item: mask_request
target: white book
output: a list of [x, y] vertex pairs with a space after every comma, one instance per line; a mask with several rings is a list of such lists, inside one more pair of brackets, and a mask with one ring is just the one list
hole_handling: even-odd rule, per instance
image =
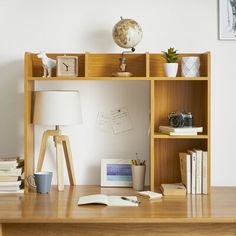
[[177, 133], [163, 130], [161, 130], [161, 133], [170, 135], [171, 136], [195, 136], [199, 134], [197, 132], [185, 133], [187, 132], [179, 133], [181, 132]]
[[11, 182], [0, 182], [0, 189], [2, 186], [7, 187], [12, 186], [10, 187], [15, 186], [20, 186], [21, 185], [21, 181], [15, 181]]
[[191, 178], [191, 193], [194, 194], [196, 193], [196, 153], [190, 150], [188, 152], [191, 156], [191, 171], [192, 169]]
[[0, 182], [11, 182], [16, 181], [20, 178], [17, 176], [0, 176]]
[[187, 193], [191, 193], [191, 155], [186, 153], [179, 153], [180, 162], [181, 176], [182, 182], [185, 186], [187, 190]]
[[10, 164], [14, 163], [17, 164], [18, 162], [19, 159], [20, 161], [19, 157], [0, 157], [0, 165], [4, 163], [9, 163], [7, 164], [11, 163]]
[[204, 194], [208, 194], [208, 155], [207, 151], [203, 151], [202, 154], [202, 193]]
[[202, 192], [202, 150], [198, 150], [194, 149], [194, 151], [196, 154], [196, 194], [201, 194]]
[[17, 163], [2, 162], [1, 164], [0, 162], [0, 171], [8, 171], [16, 169], [17, 165]]
[[10, 190], [6, 191], [0, 191], [0, 194], [23, 194], [24, 193], [24, 189], [17, 189], [19, 190], [9, 191]]
[[0, 176], [21, 176], [22, 170], [22, 168], [16, 168], [18, 169], [14, 169], [9, 171], [4, 170], [6, 171], [1, 171], [0, 169]]
[[13, 192], [18, 191], [20, 190], [19, 186], [0, 186], [0, 193], [3, 192], [7, 192], [5, 191], [9, 192]]
[[137, 197], [135, 196], [109, 196], [102, 194], [95, 194], [93, 195], [83, 196], [79, 198], [78, 205], [96, 204], [100, 204], [110, 206], [138, 206], [139, 203]]
[[159, 126], [159, 130], [162, 131], [167, 131], [177, 133], [194, 133], [203, 132], [203, 127], [183, 127], [175, 128], [171, 126]]
[[142, 196], [147, 197], [151, 200], [157, 199], [161, 199], [163, 195], [160, 193], [149, 191], [142, 191], [137, 193]]

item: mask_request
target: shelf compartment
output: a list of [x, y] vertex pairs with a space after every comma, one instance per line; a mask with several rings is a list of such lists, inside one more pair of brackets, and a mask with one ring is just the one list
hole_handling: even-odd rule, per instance
[[[47, 53], [47, 55], [48, 57], [56, 60], [57, 56], [63, 56], [63, 55], [66, 55], [66, 56], [78, 56], [79, 60], [78, 60], [78, 77], [84, 77], [85, 76], [85, 54], [72, 54], [72, 53], [66, 53], [66, 54], [61, 53], [61, 54], [50, 54], [50, 53]], [[40, 79], [38, 79], [38, 78], [43, 76], [43, 67], [42, 67], [42, 62], [41, 59], [40, 59], [37, 57], [37, 54], [30, 54], [31, 57], [31, 61], [32, 61], [32, 77], [37, 77], [38, 80], [40, 80]], [[52, 69], [52, 78], [56, 78], [56, 79], [54, 79], [54, 80], [63, 80], [63, 78], [65, 78], [65, 77], [56, 77], [56, 68], [54, 68]], [[77, 78], [77, 77], [71, 77], [71, 80], [72, 78]], [[66, 78], [69, 78], [69, 77], [66, 77]], [[42, 78], [44, 80], [45, 78]], [[62, 79], [59, 78], [62, 78]]]
[[[120, 77], [112, 77], [112, 74], [116, 72], [120, 71], [119, 66], [120, 63], [119, 58], [121, 58], [121, 54], [88, 54], [88, 77], [105, 77], [116, 78], [118, 79]], [[146, 54], [139, 54], [133, 53], [135, 54], [125, 54], [127, 68], [126, 70], [134, 75], [134, 77], [146, 77]], [[121, 77], [124, 78], [128, 78], [126, 77]]]
[[208, 150], [207, 143], [208, 139], [155, 139], [154, 144], [154, 176], [155, 192], [159, 188], [162, 183], [177, 183], [181, 182], [180, 166], [179, 161], [179, 153], [188, 151], [195, 148], [204, 150]]
[[169, 135], [156, 132], [154, 135], [154, 138], [157, 139], [208, 139], [208, 135], [203, 135], [201, 134], [193, 136], [185, 135], [173, 136]]
[[168, 125], [168, 115], [170, 112], [183, 111], [188, 112], [192, 112], [193, 116], [193, 120], [194, 126], [198, 126], [203, 127], [203, 131], [202, 135], [208, 135], [208, 105], [209, 107], [208, 98], [208, 81], [194, 81], [196, 82], [188, 81], [155, 81], [154, 88], [154, 124], [154, 131], [157, 132], [159, 131], [159, 125]]
[[[178, 59], [178, 61], [177, 61], [179, 65], [178, 67], [178, 71], [177, 76], [180, 77], [181, 75], [181, 59], [182, 57], [191, 56], [196, 56], [200, 57], [200, 76], [202, 77], [206, 77], [210, 76], [208, 70], [209, 72], [208, 64], [209, 66], [209, 53], [202, 53], [204, 54], [198, 53], [187, 53], [183, 54], [179, 54]], [[153, 77], [165, 77], [164, 66], [165, 61], [166, 63], [165, 57], [164, 59], [163, 54], [159, 53], [160, 54], [150, 54], [150, 76]]]

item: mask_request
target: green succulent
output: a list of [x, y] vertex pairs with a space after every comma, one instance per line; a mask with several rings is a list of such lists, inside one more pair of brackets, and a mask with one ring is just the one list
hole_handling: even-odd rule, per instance
[[163, 51], [164, 55], [163, 57], [167, 60], [167, 63], [175, 63], [177, 61], [178, 57], [177, 50], [174, 50], [176, 49], [170, 47], [167, 51], [168, 52]]

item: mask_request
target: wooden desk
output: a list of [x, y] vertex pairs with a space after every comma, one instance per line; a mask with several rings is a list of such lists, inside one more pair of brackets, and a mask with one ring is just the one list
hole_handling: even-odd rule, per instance
[[97, 205], [83, 206], [78, 207], [77, 203], [79, 196], [98, 193], [121, 195], [130, 195], [135, 193], [132, 189], [114, 188], [102, 188], [95, 186], [81, 186], [77, 187], [66, 187], [64, 192], [57, 192], [54, 186], [50, 194], [41, 195], [34, 192], [27, 193], [24, 195], [0, 195], [0, 236], [11, 235], [31, 235], [35, 236], [42, 235], [46, 236], [57, 235], [84, 235], [88, 236], [93, 235], [158, 235], [197, 235], [207, 233], [207, 235], [236, 235], [236, 188], [212, 188], [212, 192], [210, 196], [202, 195], [194, 195], [174, 197], [166, 197], [159, 201], [155, 201], [151, 202], [145, 198], [140, 198], [141, 203], [139, 207], [109, 207]]

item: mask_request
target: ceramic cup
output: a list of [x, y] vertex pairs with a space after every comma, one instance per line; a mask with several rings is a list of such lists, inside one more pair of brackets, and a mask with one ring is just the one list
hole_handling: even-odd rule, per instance
[[133, 189], [139, 191], [140, 191], [144, 189], [145, 177], [146, 166], [144, 165], [132, 165], [132, 173], [133, 185]]
[[[52, 177], [53, 173], [51, 172], [41, 171], [43, 172], [38, 172], [34, 173], [34, 175], [29, 176], [27, 180], [30, 186], [31, 186], [36, 189], [38, 193], [48, 193], [50, 192]], [[33, 179], [34, 179], [35, 185], [30, 181]]]

